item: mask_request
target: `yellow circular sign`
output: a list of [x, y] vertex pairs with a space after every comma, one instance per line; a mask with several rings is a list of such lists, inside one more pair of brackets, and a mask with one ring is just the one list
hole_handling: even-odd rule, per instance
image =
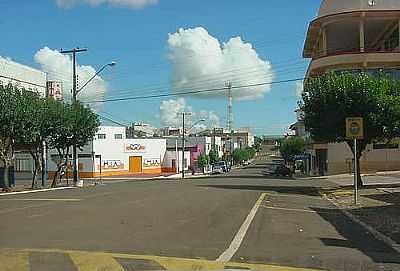
[[352, 122], [350, 126], [350, 131], [352, 134], [357, 135], [360, 131], [361, 127], [360, 127], [359, 123], [355, 122]]

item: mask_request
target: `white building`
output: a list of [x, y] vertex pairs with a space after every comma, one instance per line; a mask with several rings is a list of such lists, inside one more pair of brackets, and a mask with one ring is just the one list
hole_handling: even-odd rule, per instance
[[[0, 57], [0, 85], [5, 86], [11, 84], [16, 87], [23, 88], [29, 91], [35, 92], [45, 98], [47, 88], [46, 83], [46, 73], [36, 69], [15, 62], [6, 58]], [[19, 151], [16, 155], [15, 168], [14, 166], [15, 171], [20, 172], [32, 172], [33, 166], [33, 162], [31, 156], [27, 153]], [[2, 166], [1, 161], [0, 166]]]
[[[166, 139], [143, 138], [131, 139], [126, 139], [126, 127], [101, 126], [93, 141], [87, 145], [79, 152], [78, 157], [79, 173], [81, 177], [90, 177], [105, 176], [113, 176], [135, 174], [161, 174], [163, 170], [162, 166], [165, 159], [166, 149]], [[49, 175], [52, 176], [56, 170], [56, 165], [55, 161], [58, 156], [56, 152], [52, 151], [50, 156], [49, 167]], [[69, 164], [69, 172], [71, 173], [73, 165]]]
[[4, 86], [10, 84], [39, 94], [44, 97], [46, 94], [46, 73], [36, 69], [26, 66], [4, 58], [0, 57], [0, 85]]
[[[132, 138], [137, 137], [153, 137], [156, 132], [157, 129], [149, 124], [145, 123], [137, 122], [135, 123], [133, 123], [128, 129], [128, 137]], [[142, 135], [143, 136], [138, 136], [138, 135]]]
[[[222, 140], [221, 137], [217, 136], [213, 137], [209, 136], [203, 136], [191, 137], [187, 136], [189, 137], [185, 137], [185, 145], [188, 147], [192, 147], [198, 145], [202, 146], [202, 152], [203, 152], [208, 155], [213, 148], [218, 152], [220, 158], [221, 157], [223, 156], [222, 144]], [[180, 137], [169, 137], [171, 138], [167, 138], [167, 147], [169, 148], [174, 147], [177, 142], [179, 148], [182, 144], [182, 138]], [[215, 144], [214, 141], [214, 137], [215, 139]]]

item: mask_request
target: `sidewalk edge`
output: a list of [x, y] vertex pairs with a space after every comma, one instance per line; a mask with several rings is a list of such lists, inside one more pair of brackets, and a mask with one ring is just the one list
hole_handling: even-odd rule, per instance
[[16, 192], [2, 193], [0, 193], [0, 196], [7, 196], [12, 195], [27, 194], [34, 193], [45, 192], [61, 190], [71, 189], [78, 188], [76, 187], [58, 187], [56, 188], [40, 189], [36, 190], [32, 190]]
[[375, 238], [383, 242], [394, 250], [398, 253], [400, 254], [400, 244], [396, 243], [394, 240], [382, 233], [378, 231], [369, 225], [365, 223], [346, 210], [341, 208], [335, 202], [330, 199], [324, 194], [322, 194], [322, 197], [330, 202], [334, 205], [345, 215], [351, 220], [355, 223], [356, 223], [360, 225], [370, 232]]

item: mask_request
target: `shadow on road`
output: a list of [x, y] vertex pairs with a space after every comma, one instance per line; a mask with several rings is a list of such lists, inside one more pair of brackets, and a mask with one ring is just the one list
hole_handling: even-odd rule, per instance
[[271, 176], [270, 174], [260, 175], [255, 175], [248, 174], [238, 175], [234, 174], [236, 175], [212, 175], [213, 178], [218, 178], [233, 179], [231, 178], [238, 179], [262, 179], [269, 180], [267, 179], [276, 180], [295, 180], [295, 178], [291, 177], [283, 177]]
[[234, 189], [241, 190], [264, 191], [272, 191], [285, 194], [294, 194], [312, 196], [320, 196], [318, 187], [295, 186], [277, 186], [247, 185], [199, 185], [199, 187], [208, 187], [220, 189]]
[[318, 213], [321, 217], [335, 227], [338, 233], [343, 236], [343, 239], [320, 238], [321, 242], [328, 246], [331, 246], [347, 248], [355, 248], [372, 259], [375, 263], [391, 263], [400, 264], [400, 258], [396, 251], [383, 242], [378, 240], [370, 233], [360, 225], [354, 222], [344, 215], [340, 215], [329, 213], [330, 209], [322, 208], [310, 208]]

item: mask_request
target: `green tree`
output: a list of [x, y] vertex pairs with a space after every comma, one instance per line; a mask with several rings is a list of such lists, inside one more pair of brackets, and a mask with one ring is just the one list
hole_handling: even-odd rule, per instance
[[38, 171], [42, 169], [41, 159], [41, 155], [43, 152], [43, 143], [49, 134], [49, 128], [52, 124], [47, 121], [48, 114], [46, 108], [46, 100], [34, 93], [29, 91], [22, 91], [20, 97], [20, 104], [24, 109], [22, 123], [25, 128], [17, 135], [16, 142], [18, 148], [29, 152], [34, 162], [31, 187], [34, 188], [36, 185], [36, 178]]
[[255, 157], [256, 152], [254, 148], [248, 147], [249, 148], [241, 149], [235, 149], [232, 154], [234, 163], [236, 164], [240, 164], [241, 162], [246, 161], [251, 159]]
[[34, 129], [31, 116], [34, 105], [39, 99], [38, 95], [11, 85], [4, 86], [6, 87], [0, 86], [0, 159], [3, 163], [4, 169], [4, 179], [3, 190], [8, 191], [10, 190], [10, 170], [15, 162], [15, 150], [20, 147], [24, 143], [22, 139], [28, 137], [32, 133]]
[[209, 163], [212, 165], [217, 162], [219, 161], [219, 159], [218, 152], [213, 150], [211, 150], [208, 156], [209, 156]]
[[280, 142], [279, 150], [281, 155], [285, 161], [286, 162], [294, 162], [295, 158], [296, 155], [300, 155], [304, 153], [305, 149], [305, 142], [303, 138], [299, 137], [288, 137], [290, 138], [282, 139]]
[[208, 155], [204, 154], [200, 154], [197, 160], [197, 166], [202, 169], [203, 173], [204, 172], [204, 168], [209, 165], [210, 160], [209, 159]]
[[[304, 119], [306, 127], [310, 132], [313, 140], [321, 142], [346, 142], [354, 153], [353, 141], [345, 138], [346, 134], [345, 129], [345, 119], [348, 117], [364, 117], [364, 139], [358, 141], [358, 150], [356, 154], [356, 158], [358, 163], [367, 145], [375, 141], [389, 140], [400, 135], [400, 82], [388, 77], [383, 74], [373, 77], [364, 73], [355, 74], [347, 73], [330, 73], [319, 77], [308, 79], [305, 83], [305, 90], [302, 96], [303, 100], [299, 105], [304, 112]], [[357, 175], [358, 182], [361, 187], [363, 185], [360, 174]]]
[[56, 186], [57, 175], [61, 172], [61, 170], [67, 166], [71, 147], [75, 144], [80, 149], [84, 147], [89, 141], [93, 139], [100, 125], [99, 117], [88, 107], [83, 106], [81, 103], [69, 104], [65, 104], [54, 102], [49, 105], [48, 112], [50, 118], [51, 118], [50, 122], [53, 124], [50, 135], [47, 140], [48, 142], [49, 148], [57, 150], [58, 154], [57, 165], [57, 169], [52, 182], [52, 187]]
[[254, 147], [257, 152], [259, 152], [261, 149], [262, 143], [263, 145], [264, 139], [261, 137], [255, 136], [254, 141]]
[[256, 152], [257, 152], [255, 148], [252, 147], [248, 147], [245, 149], [247, 157], [245, 158], [248, 158], [244, 160], [250, 160], [254, 158], [256, 154]]

